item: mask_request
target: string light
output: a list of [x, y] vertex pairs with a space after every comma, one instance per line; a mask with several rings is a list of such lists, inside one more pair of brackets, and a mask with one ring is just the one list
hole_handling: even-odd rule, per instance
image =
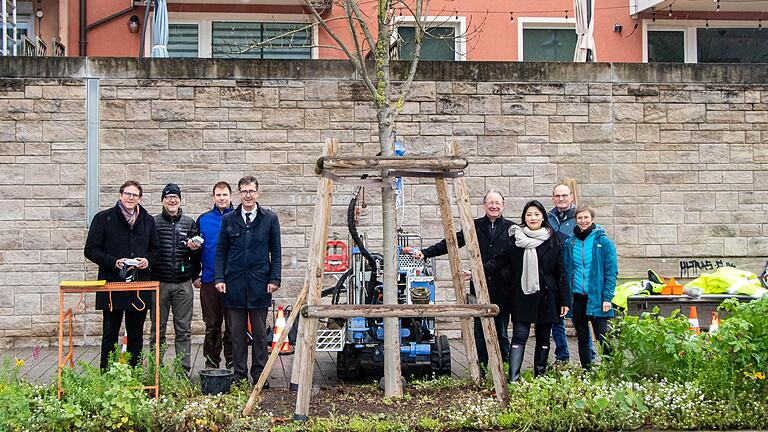
[[510, 21], [513, 22], [514, 22], [514, 13], [512, 12], [510, 12]]
[[705, 24], [706, 29], [709, 29], [709, 23], [708, 19], [706, 19]]
[[758, 28], [761, 29], [762, 29], [762, 24], [760, 19], [758, 22]]
[[672, 6], [670, 4], [669, 9], [668, 16], [671, 17], [673, 16], [672, 10]]
[[652, 17], [652, 22], [656, 22], [656, 14], [657, 13], [653, 12]]
[[720, 10], [720, 0], [716, 0], [716, 12], [719, 12]]
[[568, 10], [563, 11], [565, 12], [565, 18], [567, 21], [568, 17]]

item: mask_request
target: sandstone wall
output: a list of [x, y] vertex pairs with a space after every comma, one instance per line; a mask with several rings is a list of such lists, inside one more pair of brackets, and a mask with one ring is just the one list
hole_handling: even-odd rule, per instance
[[[194, 217], [211, 207], [210, 188], [219, 179], [235, 184], [244, 173], [254, 174], [262, 183], [261, 204], [273, 208], [282, 220], [284, 256], [284, 286], [279, 301], [286, 304], [301, 286], [312, 223], [313, 204], [317, 179], [312, 169], [326, 138], [338, 138], [343, 155], [374, 155], [378, 150], [374, 112], [364, 88], [346, 63], [330, 61], [268, 61], [85, 59], [0, 59], [0, 66], [0, 134], [0, 346], [56, 343], [59, 279], [95, 278], [95, 267], [83, 259], [82, 249], [86, 233], [86, 78], [99, 79], [100, 207], [112, 206], [118, 197], [117, 186], [127, 179], [138, 179], [145, 187], [144, 205], [153, 213], [159, 212], [159, 193], [165, 182], [178, 182], [183, 190], [183, 209]], [[442, 154], [445, 142], [456, 141], [471, 163], [467, 178], [478, 214], [484, 189], [494, 187], [507, 196], [506, 216], [518, 220], [523, 202], [538, 197], [550, 208], [551, 187], [559, 178], [572, 177], [578, 181], [580, 199], [596, 205], [598, 218], [618, 245], [621, 277], [640, 277], [648, 267], [670, 276], [693, 275], [708, 267], [728, 262], [757, 273], [768, 254], [768, 66], [607, 64], [423, 63], [412, 93], [396, 125], [409, 154]], [[428, 245], [443, 236], [433, 187], [427, 180], [408, 180], [405, 188], [404, 229], [423, 234]], [[93, 311], [93, 298], [86, 297], [86, 313], [77, 316], [77, 342], [97, 343], [102, 318]], [[360, 226], [375, 245], [381, 237], [378, 193], [367, 191], [368, 208]], [[334, 200], [334, 231], [346, 240], [345, 213], [352, 186], [340, 185]], [[199, 339], [203, 328], [197, 301], [194, 330]], [[448, 276], [447, 260], [438, 261], [439, 276]], [[438, 297], [452, 299], [449, 283]]]

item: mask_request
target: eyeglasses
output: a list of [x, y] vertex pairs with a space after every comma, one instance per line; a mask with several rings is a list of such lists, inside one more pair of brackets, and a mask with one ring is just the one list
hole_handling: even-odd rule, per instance
[[128, 198], [135, 199], [136, 199], [141, 197], [141, 194], [134, 193], [130, 192], [125, 192], [125, 191], [121, 194]]
[[162, 199], [169, 200], [180, 200], [180, 197], [176, 195], [168, 194]]
[[556, 194], [552, 196], [557, 199], [565, 199], [569, 197], [571, 195], [569, 194]]
[[502, 206], [503, 204], [503, 202], [493, 201], [487, 201], [484, 203], [485, 205]]
[[241, 195], [245, 196], [252, 195], [250, 196], [254, 196], [256, 195], [258, 191], [256, 190], [241, 190], [240, 193]]

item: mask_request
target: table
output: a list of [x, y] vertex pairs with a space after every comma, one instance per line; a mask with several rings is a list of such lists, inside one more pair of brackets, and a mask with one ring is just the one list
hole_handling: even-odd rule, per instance
[[[160, 283], [156, 281], [128, 282], [107, 282], [103, 284], [97, 284], [92, 281], [88, 282], [84, 281], [80, 284], [76, 282], [61, 282], [60, 284], [60, 299], [58, 359], [58, 398], [60, 399], [63, 392], [62, 383], [62, 371], [68, 361], [70, 367], [74, 367], [73, 356], [74, 352], [73, 337], [73, 312], [71, 307], [64, 311], [64, 294], [77, 294], [107, 292], [142, 291], [153, 291], [155, 295], [155, 377], [155, 386], [142, 386], [143, 390], [154, 390], [155, 399], [159, 399], [159, 371], [160, 365], [159, 320], [159, 291]], [[68, 321], [68, 332], [69, 346], [68, 353], [64, 355], [63, 345], [64, 339], [64, 329], [65, 321]]]

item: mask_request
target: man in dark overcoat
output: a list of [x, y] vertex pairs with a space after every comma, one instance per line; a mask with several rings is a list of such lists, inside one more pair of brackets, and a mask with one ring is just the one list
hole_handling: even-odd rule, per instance
[[233, 211], [223, 216], [218, 240], [215, 263], [215, 287], [222, 294], [226, 328], [231, 337], [235, 380], [246, 380], [248, 375], [246, 329], [250, 319], [253, 334], [251, 377], [255, 383], [263, 370], [267, 360], [266, 337], [266, 321], [267, 311], [271, 304], [272, 294], [278, 290], [281, 282], [281, 242], [279, 221], [276, 214], [258, 204], [259, 188], [257, 180], [251, 176], [244, 176], [238, 183], [241, 204]]
[[[151, 280], [150, 265], [154, 263], [158, 241], [154, 218], [139, 204], [144, 191], [138, 181], [128, 180], [119, 188], [119, 199], [115, 206], [97, 213], [92, 220], [84, 248], [85, 257], [99, 266], [98, 279], [114, 282], [124, 282], [128, 280]], [[143, 344], [143, 329], [147, 311], [151, 304], [152, 296], [148, 291], [132, 292], [100, 292], [96, 294], [96, 310], [103, 310], [103, 321], [100, 365], [101, 369], [107, 369], [110, 353], [118, 342], [120, 328], [124, 315], [127, 335], [127, 351], [130, 355], [130, 364], [135, 366], [139, 363]]]

